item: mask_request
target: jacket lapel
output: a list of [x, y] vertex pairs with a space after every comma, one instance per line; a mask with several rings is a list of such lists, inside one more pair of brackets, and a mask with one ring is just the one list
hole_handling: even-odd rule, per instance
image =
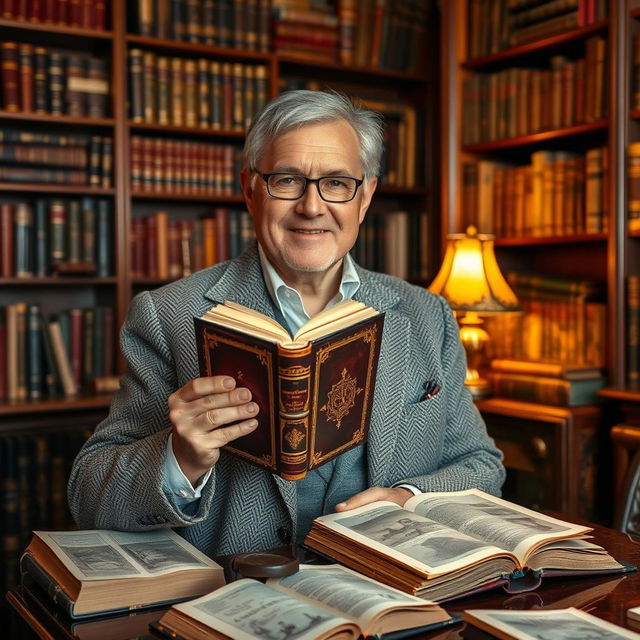
[[369, 486], [386, 486], [389, 466], [392, 458], [399, 426], [399, 420], [404, 402], [406, 379], [409, 357], [411, 324], [408, 318], [398, 312], [399, 295], [375, 279], [365, 270], [358, 268], [361, 286], [354, 298], [372, 306], [385, 314], [384, 328], [376, 379], [376, 383], [367, 448], [368, 478]]

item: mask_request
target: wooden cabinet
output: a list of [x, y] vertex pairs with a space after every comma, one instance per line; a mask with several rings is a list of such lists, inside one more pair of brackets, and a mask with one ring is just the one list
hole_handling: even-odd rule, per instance
[[504, 454], [504, 462], [507, 469], [507, 479], [503, 488], [503, 498], [537, 510], [553, 509], [566, 515], [595, 521], [610, 520], [609, 505], [603, 502], [608, 493], [606, 467], [607, 458], [606, 437], [602, 436], [602, 409], [598, 406], [588, 406], [569, 409], [496, 398], [492, 398], [476, 403], [487, 425], [488, 431]]

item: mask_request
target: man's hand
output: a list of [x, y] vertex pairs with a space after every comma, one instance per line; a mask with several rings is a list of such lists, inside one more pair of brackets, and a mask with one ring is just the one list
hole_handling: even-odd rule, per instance
[[412, 492], [405, 488], [399, 487], [393, 488], [371, 487], [355, 495], [346, 501], [336, 505], [336, 512], [343, 512], [377, 501], [389, 501], [397, 504], [403, 506], [408, 499], [413, 496]]
[[[212, 376], [193, 379], [168, 397], [169, 417], [172, 427], [172, 440], [173, 452], [180, 467], [192, 485], [196, 487], [198, 480], [218, 461], [220, 454], [220, 448], [229, 442], [249, 433], [257, 427], [258, 422], [255, 418], [259, 410], [258, 404], [251, 402], [251, 392], [244, 387], [236, 388], [236, 381], [228, 376]], [[237, 423], [227, 427], [231, 423]]]

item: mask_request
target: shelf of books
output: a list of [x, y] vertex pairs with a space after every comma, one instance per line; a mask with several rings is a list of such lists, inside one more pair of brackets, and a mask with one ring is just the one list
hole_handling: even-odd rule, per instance
[[[33, 449], [43, 427], [54, 442], [53, 428], [72, 423], [80, 437], [74, 446], [63, 446], [66, 466], [73, 459], [86, 428], [92, 428], [108, 408], [108, 393], [113, 391], [124, 364], [117, 357], [117, 334], [132, 296], [238, 255], [254, 236], [251, 219], [245, 210], [238, 179], [244, 135], [252, 117], [271, 97], [288, 88], [341, 89], [383, 114], [387, 124], [386, 149], [379, 193], [354, 253], [362, 264], [426, 285], [437, 267], [437, 254], [431, 249], [439, 228], [431, 213], [438, 208], [437, 119], [438, 3], [407, 0], [381, 5], [363, 22], [364, 3], [316, 1], [303, 10], [288, 0], [243, 0], [238, 2], [111, 0], [81, 3], [5, 3], [0, 16], [0, 400], [0, 455], [11, 456], [15, 445]], [[11, 523], [0, 536], [13, 536], [10, 546], [17, 551], [15, 532], [44, 526], [46, 521]], [[3, 480], [26, 482], [25, 471], [1, 463]], [[14, 578], [0, 569], [0, 582]], [[10, 508], [0, 495], [0, 510]]]
[[[443, 95], [449, 100], [442, 147], [444, 162], [442, 227], [450, 232], [462, 232], [472, 223], [482, 232], [494, 234], [497, 260], [519, 299], [523, 314], [486, 319], [490, 336], [489, 363], [507, 363], [488, 371], [497, 400], [563, 407], [569, 412], [598, 403], [598, 391], [611, 382], [620, 383], [619, 359], [624, 357], [624, 336], [620, 334], [617, 315], [624, 250], [619, 240], [624, 208], [624, 162], [619, 161], [625, 145], [619, 111], [620, 70], [631, 54], [621, 49], [627, 22], [626, 3], [583, 0], [573, 3], [495, 1], [493, 13], [481, 11], [479, 2], [456, 0], [443, 9], [442, 43], [453, 53], [442, 52]], [[551, 482], [565, 482], [571, 468], [553, 469]], [[512, 455], [520, 446], [513, 435], [506, 444]], [[531, 437], [544, 439], [544, 431], [531, 424]], [[571, 456], [563, 463], [572, 468], [585, 463]], [[517, 460], [508, 455], [512, 475], [517, 476]], [[522, 417], [515, 409], [509, 417], [516, 422]], [[544, 365], [567, 365], [552, 372]], [[601, 420], [601, 412], [593, 411], [593, 420]], [[596, 467], [607, 462], [595, 459]]]
[[[496, 22], [478, 11], [479, 3], [454, 2], [449, 16], [459, 27], [454, 79], [460, 102], [454, 137], [444, 141], [456, 162], [451, 181], [458, 186], [454, 206], [444, 214], [448, 231], [462, 231], [471, 223], [484, 233], [495, 233], [498, 258], [526, 312], [519, 318], [496, 319], [491, 347], [493, 357], [533, 359], [571, 359], [577, 363], [605, 368], [607, 255], [609, 234], [608, 167], [609, 107], [607, 97], [607, 50], [609, 17], [604, 2], [580, 2], [562, 9], [547, 2], [518, 4], [498, 1], [500, 19]], [[593, 327], [592, 345], [576, 351], [582, 325]], [[591, 317], [600, 319], [594, 330]], [[572, 260], [564, 257], [571, 250]]]

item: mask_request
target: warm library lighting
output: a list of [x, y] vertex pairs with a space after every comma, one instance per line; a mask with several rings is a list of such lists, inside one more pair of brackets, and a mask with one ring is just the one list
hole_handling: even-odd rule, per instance
[[483, 321], [481, 316], [509, 312], [520, 312], [518, 300], [502, 274], [496, 260], [492, 235], [478, 234], [475, 227], [469, 226], [465, 234], [451, 234], [447, 236], [447, 247], [441, 268], [428, 290], [444, 297], [455, 311], [464, 314], [460, 319], [460, 337], [467, 355], [467, 370], [465, 382], [475, 399], [489, 395], [489, 382], [480, 376], [479, 369], [489, 336], [482, 326]]

